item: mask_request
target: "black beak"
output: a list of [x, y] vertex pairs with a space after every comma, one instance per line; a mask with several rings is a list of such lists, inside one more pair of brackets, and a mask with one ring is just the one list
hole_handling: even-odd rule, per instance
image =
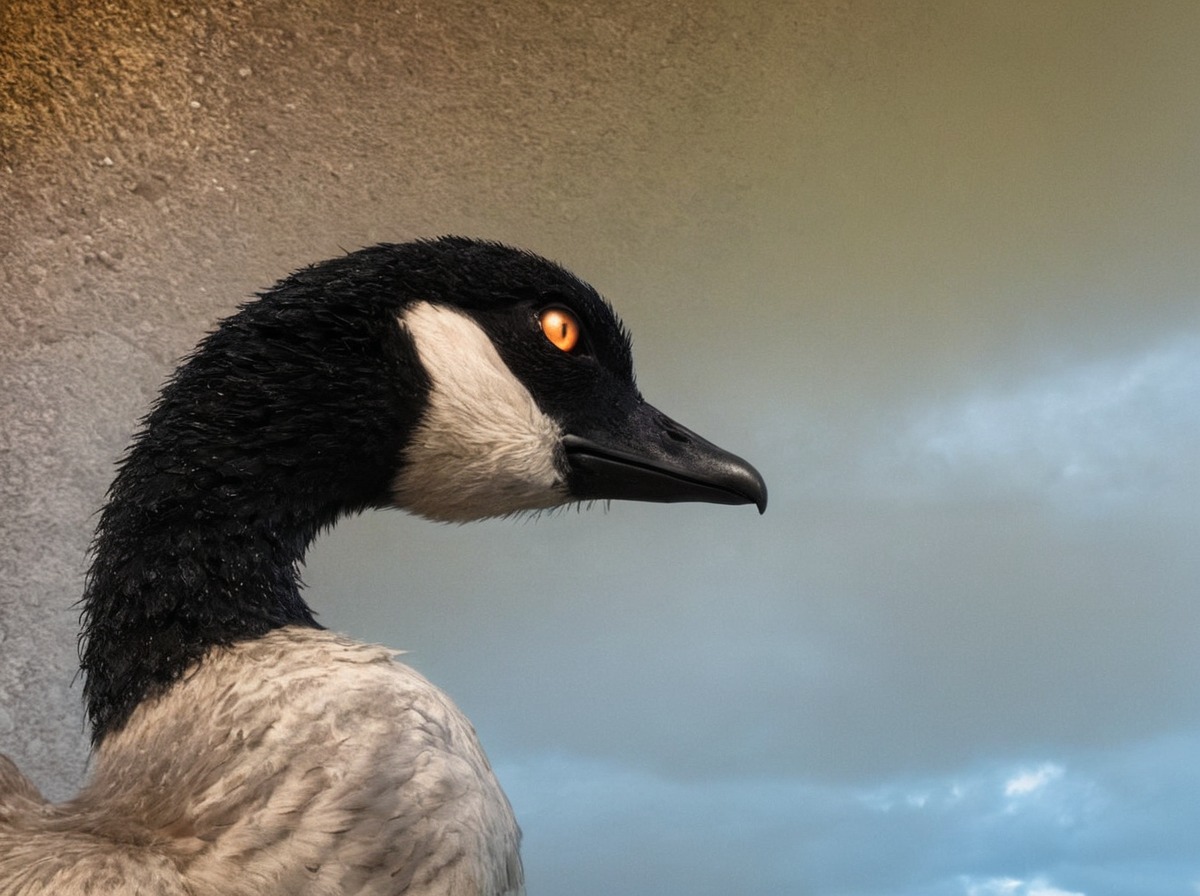
[[566, 435], [562, 441], [569, 469], [568, 487], [573, 498], [580, 500], [630, 500], [654, 502], [702, 502], [731, 505], [754, 504], [762, 514], [767, 506], [767, 488], [761, 475], [746, 461], [716, 446], [643, 402], [632, 414], [620, 420], [619, 430]]

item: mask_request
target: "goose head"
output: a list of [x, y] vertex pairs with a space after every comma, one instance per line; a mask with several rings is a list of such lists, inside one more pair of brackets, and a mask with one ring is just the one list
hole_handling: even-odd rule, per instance
[[297, 569], [313, 536], [343, 515], [370, 508], [399, 507], [433, 520], [460, 522], [605, 499], [767, 505], [766, 485], [754, 467], [675, 422], [644, 400], [635, 382], [629, 336], [610, 306], [594, 289], [553, 262], [497, 243], [445, 238], [368, 248], [300, 270], [247, 304], [209, 335], [169, 381], [121, 465], [99, 524], [85, 597], [82, 657], [86, 696], [96, 739], [120, 724], [138, 702], [168, 686], [208, 650], [290, 624], [317, 625], [299, 593]]
[[[590, 286], [545, 260], [497, 246], [443, 240], [437, 247], [457, 250], [479, 264], [477, 281], [456, 284], [455, 293], [411, 301], [397, 314], [401, 330], [412, 342], [429, 387], [400, 457], [390, 497], [394, 504], [432, 519], [459, 521], [594, 500], [695, 501], [766, 506], [766, 490], [762, 478], [750, 465], [671, 420], [643, 399], [635, 383], [629, 336], [610, 306]], [[446, 259], [459, 272], [468, 267]]]

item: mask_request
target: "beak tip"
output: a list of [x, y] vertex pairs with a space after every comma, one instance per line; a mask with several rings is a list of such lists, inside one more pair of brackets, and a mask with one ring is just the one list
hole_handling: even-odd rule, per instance
[[696, 502], [730, 505], [753, 504], [762, 515], [767, 508], [767, 486], [761, 474], [747, 461], [722, 449], [663, 415], [651, 406], [643, 404], [630, 423], [616, 436], [606, 432], [597, 438], [570, 433], [564, 435], [562, 444], [568, 468], [569, 491], [574, 498], [584, 500], [607, 499], [635, 500], [661, 503]]
[[768, 504], [768, 493], [765, 481], [759, 472], [748, 464], [745, 464], [753, 474], [754, 486], [750, 491], [750, 502], [756, 506], [760, 515], [764, 515]]

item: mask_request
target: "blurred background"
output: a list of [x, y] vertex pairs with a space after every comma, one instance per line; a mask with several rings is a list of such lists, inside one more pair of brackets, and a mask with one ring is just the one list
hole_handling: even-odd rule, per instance
[[675, 418], [758, 465], [771, 487], [770, 509], [631, 505], [463, 527], [437, 526], [390, 512], [345, 521], [309, 554], [306, 594], [326, 626], [408, 650], [407, 660], [451, 693], [475, 723], [522, 822], [530, 893], [1053, 896], [1200, 893], [1200, 317], [1200, 9], [1192, 2], [1105, 3], [583, 2], [214, 2], [8, 0], [0, 13], [0, 744], [53, 798], [68, 798], [85, 777], [86, 743], [74, 645], [85, 552], [113, 465], [163, 378], [215, 321], [295, 267], [371, 243], [454, 232], [497, 239], [555, 258], [602, 290], [630, 325], [644, 395]]

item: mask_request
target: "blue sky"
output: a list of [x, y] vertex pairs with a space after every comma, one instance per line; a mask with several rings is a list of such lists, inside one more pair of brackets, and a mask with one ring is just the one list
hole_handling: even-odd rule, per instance
[[[531, 891], [578, 893], [795, 893], [963, 896], [1048, 896], [1200, 892], [1200, 720], [1195, 696], [1197, 559], [1188, 548], [1196, 525], [1200, 416], [1200, 339], [1180, 333], [1137, 353], [1040, 372], [1027, 380], [914, 405], [864, 437], [821, 451], [791, 449], [762, 462], [783, 471], [807, 457], [830, 457], [822, 475], [775, 475], [769, 516], [728, 518], [728, 509], [636, 507], [471, 528], [430, 530], [393, 515], [354, 521], [339, 535], [364, 564], [391, 545], [429, 537], [418, 553], [455, 556], [453, 564], [413, 583], [411, 565], [381, 574], [433, 592], [480, 591], [481, 582], [463, 566], [534, 568], [421, 622], [429, 631], [408, 631], [417, 665], [480, 701], [470, 707], [525, 828]], [[765, 417], [765, 440], [784, 439], [794, 416]], [[568, 559], [575, 583], [564, 601], [560, 562]], [[458, 657], [434, 660], [439, 639]], [[381, 600], [378, 626], [397, 612]], [[473, 682], [463, 667], [482, 663]]]
[[[632, 331], [640, 385], [652, 404], [759, 467], [770, 487], [770, 509], [627, 504], [452, 528], [384, 512], [346, 521], [318, 541], [305, 569], [309, 600], [327, 626], [401, 649], [472, 718], [524, 825], [529, 893], [580, 896], [1200, 896], [1200, 44], [1200, 5], [1191, 0], [868, 3], [801, 2], [351, 3], [327, 3], [201, 4], [196, 9], [80, 12], [96, 51], [73, 59], [71, 39], [40, 50], [46, 159], [8, 169], [31, 224], [11, 322], [36, 348], [13, 363], [24, 419], [70, 408], [16, 454], [62, 488], [14, 501], [19, 538], [82, 544], [103, 486], [80, 459], [117, 453], [155, 385], [211, 322], [291, 269], [365, 244], [452, 232], [498, 239], [559, 259], [607, 294]], [[53, 746], [38, 783], [64, 797], [66, 756], [84, 762], [73, 641], [81, 558], [47, 560], [38, 544], [13, 584], [34, 583], [20, 603], [59, 626], [52, 659], [24, 650], [22, 706], [35, 723], [24, 764]]]
[[[1200, 818], [1191, 797], [1167, 798], [1162, 790], [1185, 783], [1165, 769], [1185, 765], [1197, 746], [1195, 738], [1127, 746], [1117, 758], [1110, 753], [1082, 756], [1075, 764], [992, 762], [942, 776], [889, 781], [873, 788], [828, 785], [794, 778], [748, 778], [686, 783], [620, 768], [549, 758], [528, 766], [500, 768], [518, 807], [535, 824], [527, 846], [545, 891], [568, 885], [582, 893], [652, 892], [656, 881], [679, 893], [802, 892], [857, 894], [955, 894], [959, 896], [1049, 896], [1092, 892], [1161, 894], [1193, 892], [1196, 872], [1194, 832]], [[579, 850], [580, 835], [606, 845], [603, 853]], [[1169, 812], [1176, 823], [1166, 830], [1153, 820]], [[548, 782], [564, 799], [544, 800]], [[661, 833], [657, 842], [644, 836], [647, 823]]]
[[[309, 563], [310, 595], [327, 624], [410, 650], [410, 661], [449, 691], [475, 721], [524, 824], [530, 893], [885, 896], [1107, 896], [1200, 893], [1200, 459], [1200, 54], [1200, 9], [1193, 4], [1029, 4], [933, 3], [871, 10], [780, 4], [707, 18], [704, 51], [663, 43], [664, 58], [691, 73], [686, 101], [660, 101], [654, 75], [608, 84], [572, 68], [588, 117], [614, 122], [571, 137], [579, 157], [505, 161], [507, 196], [552, 180], [568, 216], [555, 226], [495, 209], [446, 223], [449, 229], [494, 232], [560, 259], [599, 286], [631, 326], [642, 391], [671, 416], [758, 464], [772, 491], [765, 517], [745, 508], [625, 505], [461, 528], [434, 527], [390, 513], [348, 522], [319, 544]], [[607, 21], [613, 35], [638, 16], [627, 9]]]

